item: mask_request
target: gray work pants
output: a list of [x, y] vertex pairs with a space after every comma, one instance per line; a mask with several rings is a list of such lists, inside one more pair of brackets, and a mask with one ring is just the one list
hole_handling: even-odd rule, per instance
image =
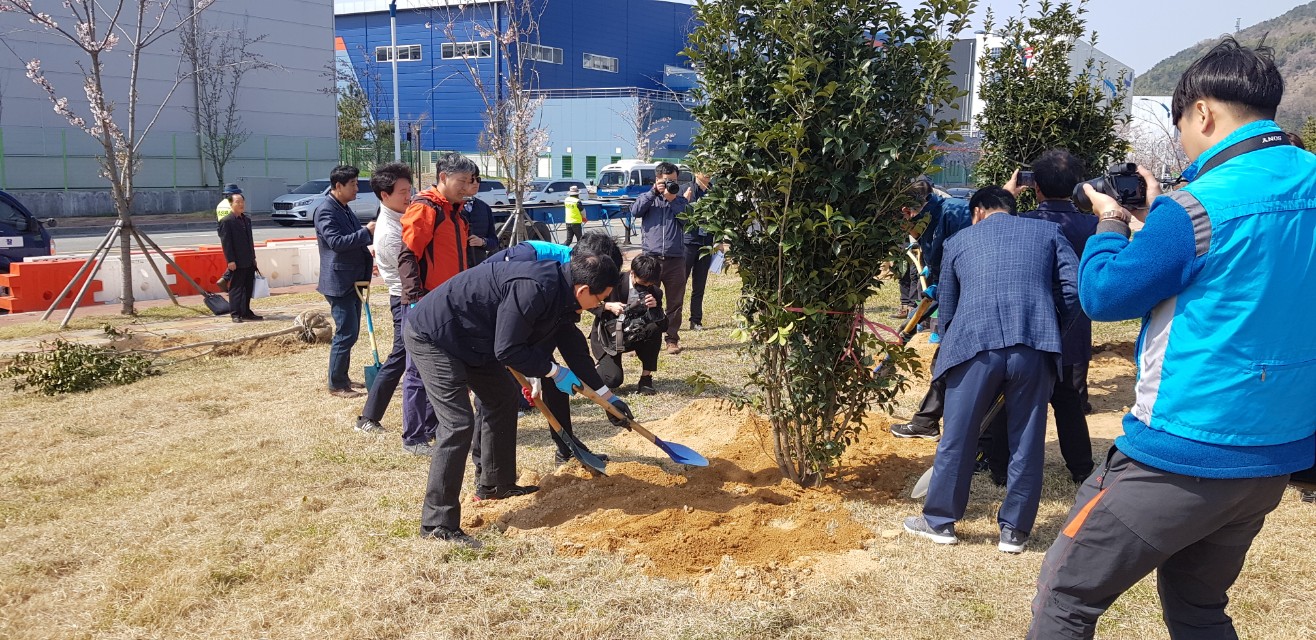
[[408, 324], [403, 328], [407, 351], [420, 375], [428, 398], [438, 418], [438, 423], [421, 518], [422, 527], [429, 528], [439, 526], [452, 530], [460, 528], [460, 488], [477, 423], [468, 394], [468, 389], [474, 393], [479, 407], [479, 424], [482, 446], [480, 465], [482, 476], [477, 482], [491, 486], [512, 485], [516, 479], [515, 441], [519, 390], [513, 379], [502, 366], [496, 363], [478, 367], [470, 366], [413, 332]]
[[1032, 609], [1034, 617], [1027, 638], [1037, 640], [1094, 638], [1098, 618], [1124, 592], [1155, 569], [1165, 623], [1173, 640], [1234, 640], [1238, 637], [1226, 612], [1227, 592], [1237, 578], [1253, 539], [1263, 526], [1265, 516], [1279, 504], [1288, 476], [1248, 479], [1204, 479], [1170, 473], [1141, 464], [1112, 448], [1104, 466], [1084, 481], [1064, 529], [1045, 556]]

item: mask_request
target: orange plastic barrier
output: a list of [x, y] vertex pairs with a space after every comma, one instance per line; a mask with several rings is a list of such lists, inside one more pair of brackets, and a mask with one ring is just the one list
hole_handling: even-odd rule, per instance
[[[172, 252], [172, 257], [180, 268], [208, 292], [215, 293], [221, 291], [215, 283], [227, 269], [227, 263], [220, 248], [208, 248], [203, 250]], [[177, 275], [175, 284], [169, 287], [177, 295], [196, 295], [196, 291], [181, 275]], [[166, 265], [169, 273], [177, 274], [173, 267]]]
[[[86, 261], [81, 259], [12, 262], [9, 274], [0, 274], [0, 287], [7, 287], [7, 295], [0, 296], [0, 308], [15, 313], [46, 310]], [[93, 281], [85, 293], [80, 303], [84, 305], [95, 304], [94, 294], [102, 289], [101, 281]], [[85, 274], [74, 286], [70, 293], [61, 303], [60, 308], [70, 307], [78, 289], [86, 278]]]

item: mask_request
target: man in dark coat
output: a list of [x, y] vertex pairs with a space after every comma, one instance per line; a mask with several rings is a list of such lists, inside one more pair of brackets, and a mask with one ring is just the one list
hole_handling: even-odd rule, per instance
[[1047, 404], [1060, 363], [1061, 335], [1078, 313], [1077, 258], [1057, 224], [1009, 215], [1014, 197], [998, 186], [980, 189], [969, 203], [976, 222], [946, 243], [937, 298], [946, 332], [932, 375], [946, 382], [944, 428], [922, 514], [905, 519], [906, 531], [941, 544], [956, 544], [955, 523], [963, 517], [967, 504], [982, 420], [997, 397], [1004, 394], [1011, 456], [1006, 496], [998, 512], [1001, 552], [1018, 553], [1024, 549], [1033, 527], [1040, 498]]
[[218, 233], [229, 273], [229, 298], [232, 321], [236, 323], [264, 320], [261, 316], [254, 314], [250, 308], [250, 300], [253, 292], [256, 270], [256, 258], [250, 218], [245, 215], [245, 198], [241, 193], [230, 196], [230, 212], [218, 222]]
[[355, 283], [370, 280], [372, 276], [373, 258], [369, 251], [375, 224], [374, 220], [363, 226], [348, 204], [357, 197], [359, 169], [348, 165], [339, 165], [332, 170], [330, 176], [330, 192], [322, 198], [313, 213], [320, 259], [320, 271], [317, 289], [329, 302], [336, 329], [331, 345], [328, 372], [328, 393], [337, 397], [354, 398], [365, 395], [354, 388], [364, 388], [364, 384], [352, 382], [349, 377], [350, 353], [359, 335], [362, 304]]
[[[403, 336], [439, 420], [421, 519], [420, 535], [476, 546], [480, 544], [461, 530], [459, 493], [477, 421], [468, 395], [473, 391], [478, 407], [481, 448], [476, 493], [478, 499], [496, 499], [533, 493], [538, 487], [516, 485], [515, 448], [506, 441], [515, 439], [519, 389], [506, 370], [510, 368], [529, 378], [547, 378], [563, 393], [571, 395], [583, 384], [569, 366], [582, 370], [593, 367], [586, 342], [576, 325], [582, 310], [600, 307], [618, 278], [618, 268], [608, 256], [575, 256], [568, 265], [550, 261], [520, 262], [488, 261], [451, 278], [409, 310]], [[549, 355], [556, 346], [568, 366], [555, 365]], [[625, 406], [605, 388], [601, 394], [620, 408]]]

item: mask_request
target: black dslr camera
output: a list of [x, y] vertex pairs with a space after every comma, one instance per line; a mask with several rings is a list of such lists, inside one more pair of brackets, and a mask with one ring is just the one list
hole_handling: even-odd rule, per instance
[[1091, 185], [1095, 190], [1116, 199], [1120, 205], [1130, 208], [1141, 208], [1147, 205], [1147, 186], [1143, 177], [1139, 174], [1135, 163], [1119, 163], [1111, 166], [1105, 175], [1075, 185], [1072, 197], [1075, 206], [1082, 211], [1091, 213], [1093, 206], [1082, 187], [1086, 184]]

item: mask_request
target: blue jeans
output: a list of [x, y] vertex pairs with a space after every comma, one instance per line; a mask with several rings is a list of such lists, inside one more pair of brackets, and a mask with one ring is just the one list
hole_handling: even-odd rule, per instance
[[331, 344], [328, 375], [328, 386], [329, 390], [342, 389], [350, 389], [351, 382], [349, 377], [350, 357], [351, 351], [359, 336], [360, 330], [360, 319], [362, 311], [361, 300], [353, 290], [345, 296], [325, 296], [330, 305], [336, 328]]

